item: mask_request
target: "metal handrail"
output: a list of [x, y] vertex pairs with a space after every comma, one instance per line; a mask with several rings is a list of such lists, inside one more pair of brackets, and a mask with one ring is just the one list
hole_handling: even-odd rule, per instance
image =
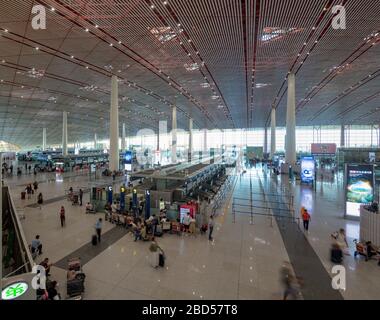
[[27, 272], [31, 272], [34, 262], [24, 233], [19, 218], [17, 211], [12, 198], [10, 195], [10, 190], [9, 186], [6, 186], [7, 190], [7, 196], [9, 211], [10, 212], [17, 238], [20, 247], [20, 251], [22, 258], [23, 262], [23, 266], [27, 266], [26, 270]]

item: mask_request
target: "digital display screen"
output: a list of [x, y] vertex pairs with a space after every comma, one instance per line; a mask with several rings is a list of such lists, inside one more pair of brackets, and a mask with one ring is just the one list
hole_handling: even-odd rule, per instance
[[132, 171], [132, 151], [126, 151], [124, 155], [124, 169], [127, 171]]
[[374, 200], [374, 165], [346, 165], [346, 215], [349, 216], [360, 217], [360, 206], [363, 204], [371, 204]]
[[301, 181], [307, 183], [313, 182], [315, 174], [315, 162], [313, 157], [303, 157], [301, 160]]

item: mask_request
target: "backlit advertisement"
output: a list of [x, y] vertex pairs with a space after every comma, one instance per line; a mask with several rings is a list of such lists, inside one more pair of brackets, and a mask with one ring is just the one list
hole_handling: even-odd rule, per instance
[[360, 217], [360, 206], [363, 204], [368, 204], [374, 202], [374, 188], [375, 184], [374, 177], [374, 165], [352, 165], [346, 164], [346, 207], [345, 216]]
[[315, 171], [315, 162], [313, 157], [303, 157], [301, 160], [301, 182], [306, 183], [310, 183], [314, 181]]
[[124, 155], [124, 169], [127, 171], [132, 171], [132, 151], [126, 151]]

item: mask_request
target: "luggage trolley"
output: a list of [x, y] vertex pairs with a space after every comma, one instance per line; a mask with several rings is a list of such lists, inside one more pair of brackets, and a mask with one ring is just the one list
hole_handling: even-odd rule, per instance
[[77, 297], [75, 298], [81, 299], [82, 295], [85, 291], [84, 287], [85, 275], [83, 272], [82, 267], [81, 260], [78, 256], [77, 258], [72, 258], [68, 260], [67, 283], [67, 297], [70, 298]]

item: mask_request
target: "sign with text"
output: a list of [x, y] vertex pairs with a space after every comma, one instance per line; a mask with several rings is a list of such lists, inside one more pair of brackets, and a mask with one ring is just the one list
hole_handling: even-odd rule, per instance
[[314, 155], [331, 155], [336, 153], [336, 144], [334, 143], [312, 143], [311, 146], [311, 153]]
[[124, 169], [127, 171], [132, 171], [132, 151], [126, 151], [124, 155]]

